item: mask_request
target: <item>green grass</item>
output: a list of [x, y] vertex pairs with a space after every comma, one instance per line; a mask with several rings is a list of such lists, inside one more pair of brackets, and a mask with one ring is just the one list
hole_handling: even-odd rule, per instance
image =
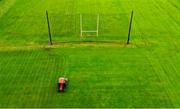
[[[159, 62], [149, 54], [142, 49], [125, 48], [120, 50], [117, 48], [77, 48], [67, 48], [65, 49], [43, 49], [28, 51], [7, 52], [1, 53], [1, 66], [4, 65], [1, 69], [1, 91], [0, 95], [2, 99], [0, 103], [2, 107], [174, 107], [179, 106], [178, 90], [179, 89], [178, 82], [178, 73], [175, 69], [175, 66], [171, 68], [172, 61], [168, 57], [164, 59], [158, 59]], [[62, 94], [57, 93], [56, 85], [57, 79], [60, 75], [64, 75], [66, 73], [70, 81], [68, 88], [66, 92]], [[162, 63], [167, 60], [171, 62], [168, 63]], [[173, 60], [176, 64], [178, 61]], [[162, 71], [164, 67], [166, 71]], [[174, 72], [174, 74], [170, 73]]]
[[[69, 107], [132, 107], [167, 108], [180, 107], [180, 63], [180, 31], [180, 14], [180, 2], [177, 0], [116, 0], [48, 0], [44, 1], [10, 0], [0, 0], [0, 89], [0, 107], [4, 108], [7, 107]], [[88, 16], [85, 16], [90, 19], [99, 13], [101, 16], [100, 38], [79, 38], [79, 14], [81, 13]], [[57, 93], [56, 84], [58, 77], [65, 74], [69, 79], [69, 85], [65, 93], [61, 94]], [[45, 10], [49, 10], [52, 29], [53, 39], [56, 45], [52, 47], [48, 47], [48, 37]], [[135, 14], [133, 22], [131, 45], [127, 46], [125, 44], [128, 28], [130, 13], [133, 8]], [[93, 27], [95, 24], [85, 21], [87, 29]]]

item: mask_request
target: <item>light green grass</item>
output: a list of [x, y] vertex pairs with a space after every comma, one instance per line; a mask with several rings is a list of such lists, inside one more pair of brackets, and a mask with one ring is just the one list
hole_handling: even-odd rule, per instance
[[[0, 107], [90, 107], [141, 107], [152, 108], [156, 107], [160, 108], [176, 107], [180, 107], [180, 72], [180, 40], [179, 36], [180, 24], [180, 14], [180, 2], [177, 0], [91, 0], [49, 0], [43, 1], [11, 0], [7, 1], [1, 0], [0, 3], [0, 13], [0, 86]], [[106, 25], [100, 28], [101, 33], [99, 38], [89, 38], [81, 39], [79, 36], [79, 13], [86, 15], [93, 16], [97, 14], [101, 14], [101, 25]], [[57, 93], [56, 84], [58, 77], [66, 73], [70, 81], [66, 92], [62, 94]], [[52, 47], [46, 46], [49, 44], [48, 39], [47, 27], [45, 14], [45, 10], [49, 10], [52, 29], [53, 39], [56, 45]], [[135, 14], [133, 22], [131, 45], [127, 46], [125, 45], [128, 28], [129, 19], [132, 8]], [[94, 27], [94, 23], [86, 22], [89, 28]], [[123, 15], [119, 13], [128, 13]]]

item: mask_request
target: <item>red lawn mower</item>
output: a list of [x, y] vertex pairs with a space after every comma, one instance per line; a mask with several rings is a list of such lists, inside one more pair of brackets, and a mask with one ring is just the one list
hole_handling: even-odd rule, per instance
[[58, 92], [64, 92], [65, 88], [66, 88], [68, 83], [68, 79], [63, 77], [60, 77], [58, 80]]

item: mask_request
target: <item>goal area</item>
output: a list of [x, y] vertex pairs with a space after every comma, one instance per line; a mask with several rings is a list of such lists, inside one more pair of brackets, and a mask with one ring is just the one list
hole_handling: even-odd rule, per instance
[[74, 41], [119, 41], [123, 42], [122, 41], [126, 42], [130, 35], [131, 29], [130, 25], [132, 18], [132, 14], [130, 13], [110, 14], [86, 14], [82, 13], [78, 14], [68, 14], [64, 15], [55, 13], [49, 13], [49, 23], [52, 36], [51, 36], [53, 40], [57, 42]]

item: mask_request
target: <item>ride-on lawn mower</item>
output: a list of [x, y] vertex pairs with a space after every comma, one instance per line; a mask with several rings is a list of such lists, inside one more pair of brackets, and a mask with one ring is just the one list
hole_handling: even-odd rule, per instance
[[58, 81], [58, 92], [63, 92], [67, 86], [68, 82], [68, 79], [64, 77], [60, 77]]

